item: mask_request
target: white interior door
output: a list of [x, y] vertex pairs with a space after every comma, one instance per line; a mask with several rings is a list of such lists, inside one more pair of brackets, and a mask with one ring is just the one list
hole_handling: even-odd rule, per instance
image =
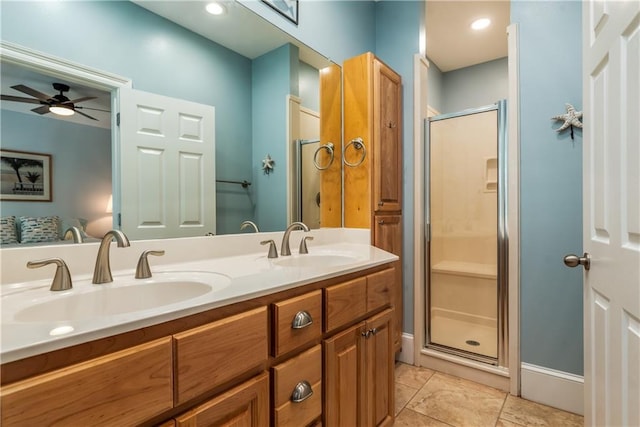
[[583, 155], [584, 191], [584, 250], [591, 256], [591, 269], [585, 272], [584, 302], [585, 358], [585, 426], [640, 426], [640, 141], [640, 1], [590, 1], [583, 4], [584, 151]]
[[120, 91], [120, 198], [121, 229], [131, 238], [136, 239], [201, 236], [209, 232], [215, 233], [216, 216], [215, 171], [215, 114], [214, 107], [126, 88]]

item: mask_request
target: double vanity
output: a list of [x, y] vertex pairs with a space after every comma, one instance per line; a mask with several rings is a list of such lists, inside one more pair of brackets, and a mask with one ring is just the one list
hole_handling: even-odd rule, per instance
[[[289, 235], [293, 249], [307, 236], [308, 255], [292, 249], [293, 255], [269, 258], [267, 241], [282, 242], [283, 233], [263, 233], [133, 242], [123, 249], [111, 244], [110, 261], [114, 282], [93, 285], [91, 281], [98, 244], [71, 245], [9, 250], [2, 252], [2, 378], [1, 401], [2, 425], [142, 425], [185, 426], [208, 425], [385, 425], [393, 423], [394, 298], [396, 256], [369, 245], [369, 230], [343, 229], [321, 229], [306, 233], [295, 231]], [[54, 268], [26, 269], [26, 262], [54, 256], [66, 261], [74, 282], [71, 290], [50, 291]], [[163, 256], [149, 257], [151, 278], [135, 279], [135, 264], [144, 251], [165, 251]]]

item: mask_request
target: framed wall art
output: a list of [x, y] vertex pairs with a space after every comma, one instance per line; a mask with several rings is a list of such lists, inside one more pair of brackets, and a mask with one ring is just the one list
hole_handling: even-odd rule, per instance
[[5, 201], [31, 201], [50, 202], [52, 199], [52, 174], [51, 155], [47, 154], [0, 149], [0, 200]]
[[298, 0], [261, 0], [282, 15], [297, 25], [298, 23]]

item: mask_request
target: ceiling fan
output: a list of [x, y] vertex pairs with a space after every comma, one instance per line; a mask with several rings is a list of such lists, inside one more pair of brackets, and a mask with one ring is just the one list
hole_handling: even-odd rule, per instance
[[77, 113], [92, 120], [99, 120], [78, 110], [81, 109], [110, 112], [107, 110], [85, 107], [77, 105], [78, 103], [97, 98], [95, 97], [83, 97], [71, 100], [63, 94], [71, 89], [68, 85], [61, 83], [53, 83], [53, 88], [60, 93], [50, 96], [24, 85], [17, 85], [11, 86], [11, 88], [23, 93], [30, 95], [35, 98], [30, 98], [7, 95], [1, 95], [1, 100], [37, 104], [41, 104], [41, 106], [30, 110], [41, 115], [51, 112], [58, 115], [69, 116]]

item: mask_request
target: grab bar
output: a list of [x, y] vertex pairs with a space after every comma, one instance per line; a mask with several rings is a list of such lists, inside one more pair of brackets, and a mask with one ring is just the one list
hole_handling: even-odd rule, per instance
[[[362, 164], [366, 157], [366, 148], [364, 144], [363, 139], [359, 137], [353, 139], [345, 146], [343, 156], [343, 161], [345, 165], [352, 167], [356, 167]], [[352, 145], [357, 150], [362, 149], [362, 156], [358, 162], [352, 163], [346, 160], [346, 156], [345, 156], [347, 149]]]
[[[315, 166], [318, 170], [325, 170], [329, 168], [332, 164], [334, 160], [334, 147], [333, 143], [329, 142], [327, 144], [319, 146], [314, 153], [313, 162]], [[328, 152], [330, 156], [330, 160], [326, 166], [322, 167], [318, 164], [317, 159], [318, 153], [323, 149], [324, 149]]]
[[237, 184], [241, 185], [244, 188], [246, 188], [251, 185], [251, 182], [249, 182], [245, 180], [241, 181], [223, 180], [216, 180], [216, 182], [223, 183]]

